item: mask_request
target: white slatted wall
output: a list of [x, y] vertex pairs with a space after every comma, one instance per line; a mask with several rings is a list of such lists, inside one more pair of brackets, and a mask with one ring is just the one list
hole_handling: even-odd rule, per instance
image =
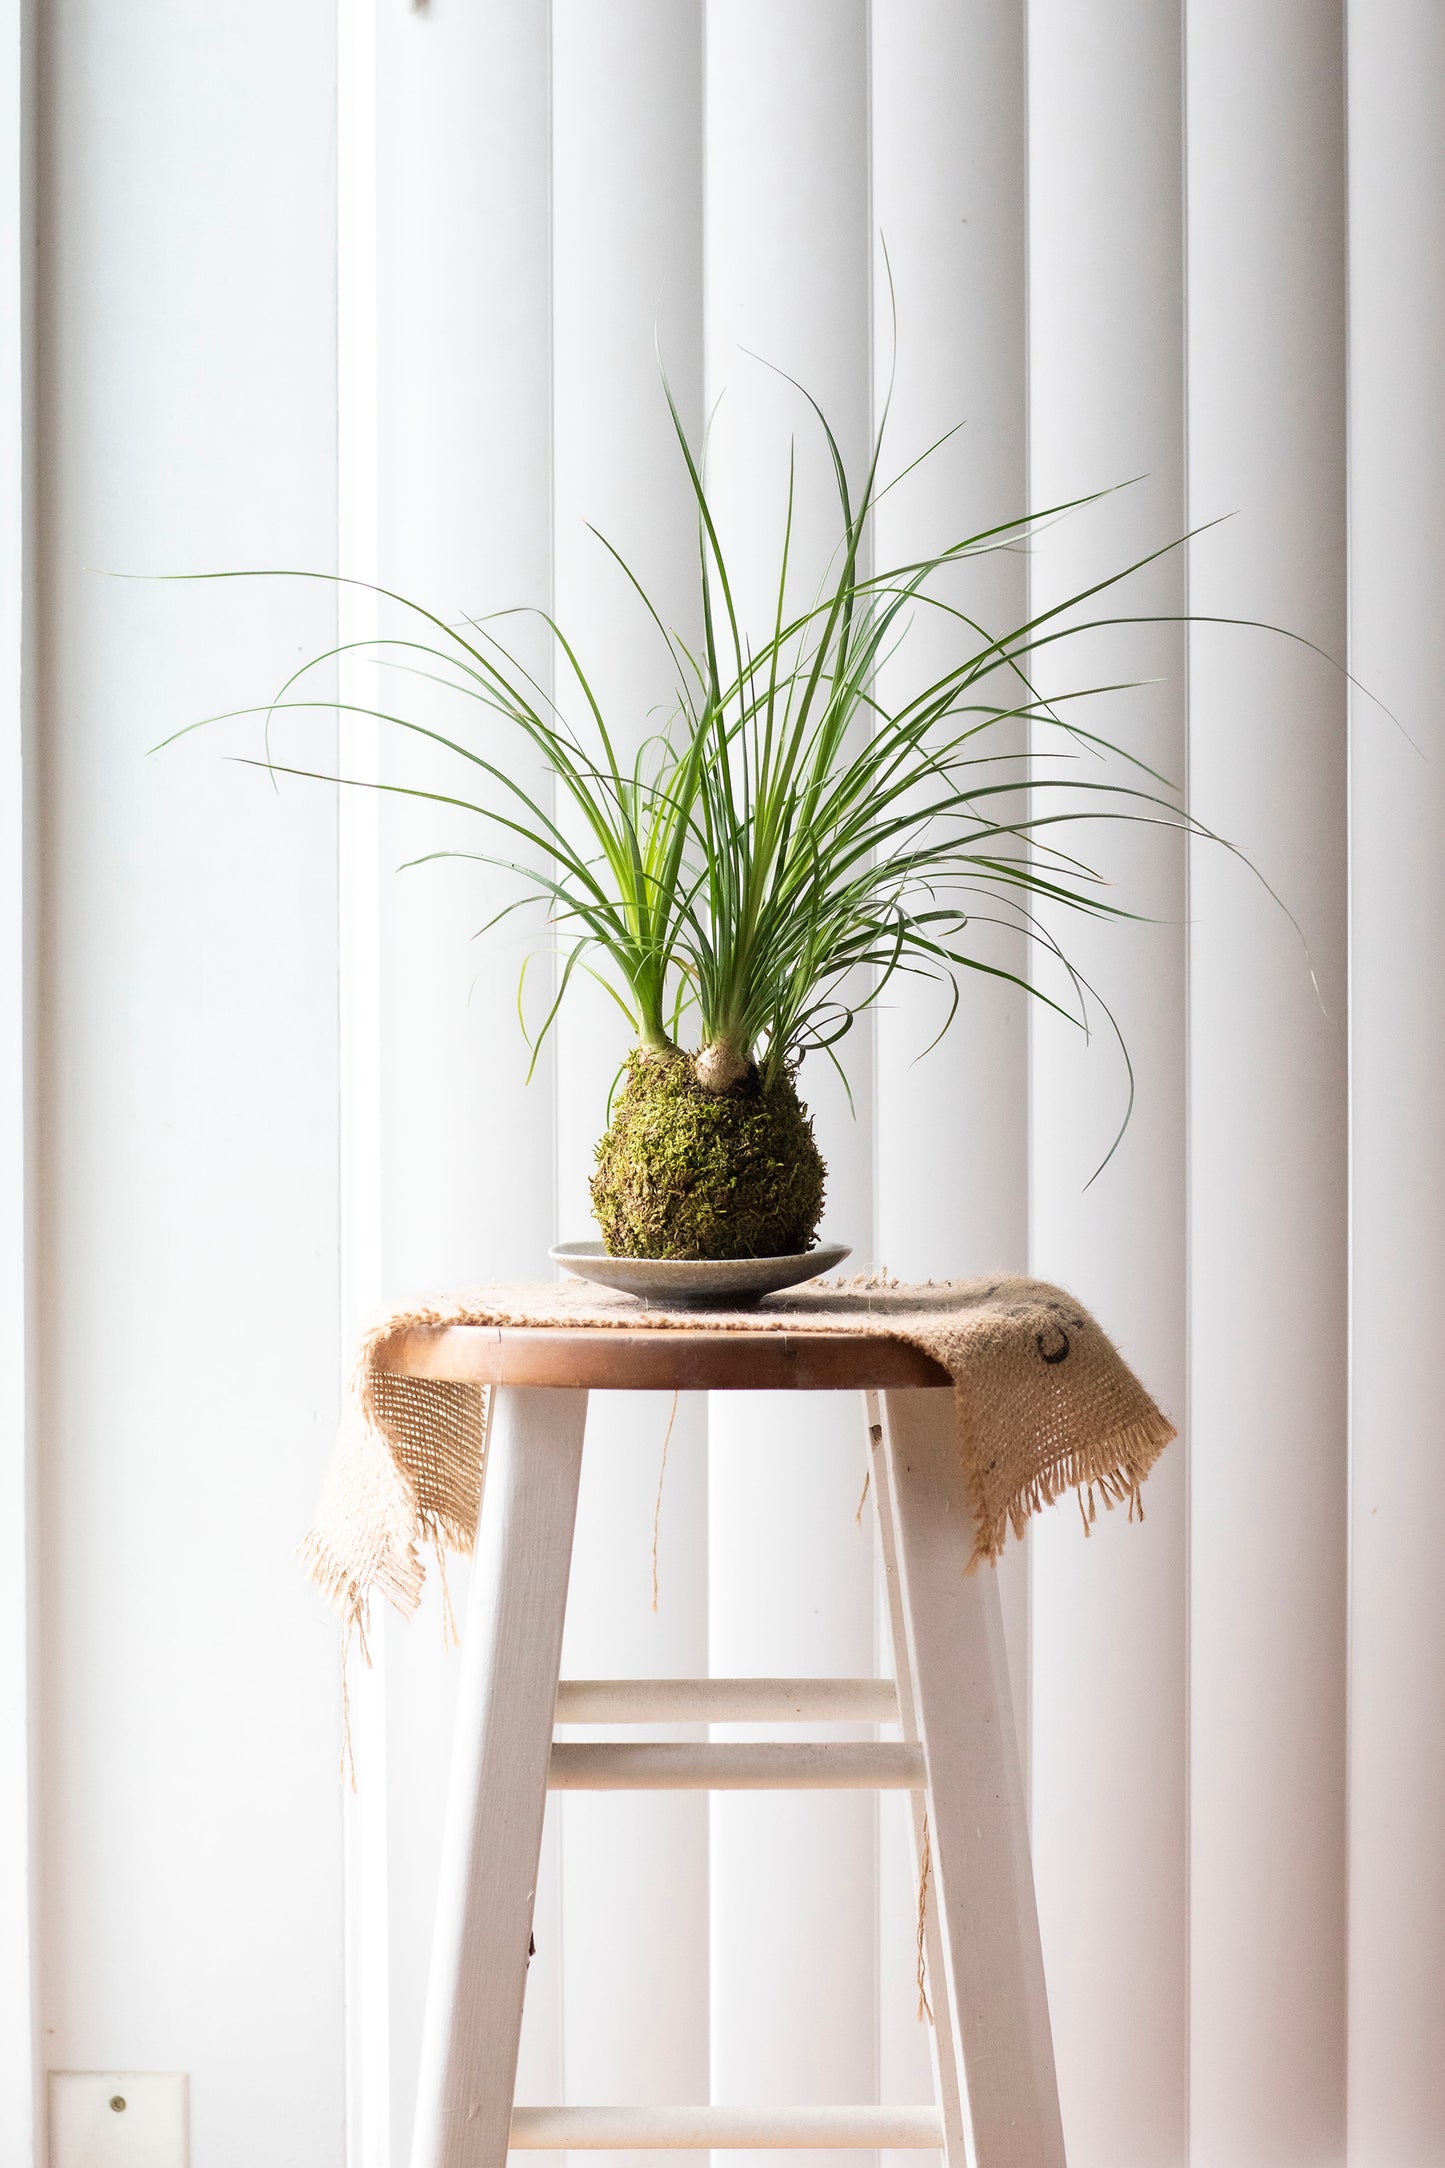
[[1437, 996], [1445, 922], [1445, 749], [1440, 722], [1441, 620], [1427, 598], [1445, 577], [1445, 418], [1436, 390], [1436, 360], [1445, 345], [1445, 266], [1437, 226], [1445, 194], [1445, 20], [1429, 0], [1386, 0], [1349, 16], [1351, 637], [1357, 672], [1389, 696], [1420, 752], [1361, 700], [1352, 704], [1350, 754], [1350, 854], [1352, 1185], [1351, 1569], [1348, 1692], [1349, 1722], [1348, 2109], [1350, 2162], [1422, 2165], [1445, 2144], [1445, 2033], [1439, 1924], [1445, 1906], [1445, 1592], [1433, 1537], [1441, 1503], [1441, 1425], [1429, 1320], [1445, 1286], [1445, 1167], [1436, 1140], [1445, 1009]]
[[[1076, 1513], [1051, 1514], [1033, 1535], [1032, 1756], [1036, 1870], [1070, 2155], [1086, 2168], [1142, 2168], [1186, 2157], [1188, 2119], [1186, 1823], [1186, 1458], [1173, 1452], [1150, 1479], [1143, 1527], [1112, 1517], [1083, 1545]], [[1179, 21], [1172, 11], [1115, 0], [1081, 11], [1064, 0], [1035, 0], [1029, 11], [1029, 445], [1031, 502], [1056, 504], [1122, 481], [1131, 487], [1040, 537], [1031, 575], [1035, 610], [1080, 590], [1184, 530]], [[1144, 827], [1108, 834], [1092, 856], [1120, 885], [1120, 900], [1157, 917], [1149, 926], [1067, 930], [1070, 952], [1115, 1007], [1138, 1075], [1138, 1117], [1106, 1173], [1084, 1190], [1118, 1126], [1122, 1074], [1105, 1030], [1090, 1047], [1047, 1013], [1032, 1019], [1030, 1258], [1035, 1271], [1085, 1292], [1164, 1404], [1180, 1410], [1185, 1392], [1186, 949], [1183, 853], [1176, 837]], [[1178, 628], [1162, 626], [1140, 633], [1095, 635], [1043, 670], [1078, 684], [1156, 679], [1109, 704], [1119, 738], [1158, 771], [1182, 780], [1186, 739]], [[1180, 560], [1167, 559], [1092, 610], [1180, 611], [1184, 585]]]
[[[1031, 1265], [1094, 1307], [1187, 1433], [1149, 1482], [1143, 1527], [1051, 1515], [1002, 1568], [1070, 2156], [1076, 2168], [1433, 2168], [1444, 2156], [1445, 1673], [1434, 1301], [1445, 1292], [1445, 1188], [1439, 1147], [1445, 444], [1437, 382], [1445, 322], [1445, 39], [1433, 0], [1190, 0], [425, 0], [342, 0], [338, 40], [324, 10], [55, 0], [25, 57], [38, 110], [37, 524], [16, 478], [4, 532], [35, 569], [44, 796], [28, 833], [47, 908], [32, 1009], [5, 977], [5, 1079], [38, 1079], [40, 1488], [32, 1542], [39, 1717], [0, 1786], [0, 1843], [38, 1801], [36, 1878], [1, 1867], [0, 1919], [38, 1919], [42, 2058], [58, 2066], [192, 2070], [196, 2168], [300, 2163], [347, 2168], [405, 2168], [453, 1684], [435, 1584], [415, 1625], [387, 1624], [354, 1708], [363, 1783], [339, 1857], [330, 1634], [287, 1557], [321, 1467], [344, 1337], [360, 1305], [452, 1281], [543, 1273], [548, 1242], [587, 1232], [585, 1176], [621, 1040], [601, 997], [571, 1007], [529, 1086], [511, 1005], [521, 941], [471, 942], [497, 887], [479, 868], [392, 869], [451, 833], [414, 807], [250, 785], [197, 748], [157, 769], [138, 754], [165, 726], [258, 689], [338, 621], [323, 593], [119, 588], [86, 569], [335, 561], [454, 611], [553, 606], [634, 734], [669, 688], [656, 646], [586, 523], [597, 523], [689, 623], [694, 540], [657, 379], [657, 345], [690, 427], [712, 415], [713, 480], [745, 597], [768, 583], [788, 434], [800, 433], [803, 558], [826, 542], [828, 480], [794, 398], [748, 348], [815, 388], [859, 465], [895, 358], [880, 233], [898, 291], [893, 440], [900, 461], [962, 418], [967, 427], [879, 513], [880, 557], [1122, 480], [1135, 486], [975, 572], [964, 591], [979, 616], [1012, 621], [1191, 526], [1230, 516], [1131, 590], [1133, 608], [1272, 617], [1353, 664], [1398, 725], [1308, 651], [1217, 626], [1093, 638], [1088, 670], [1147, 679], [1108, 722], [1248, 851], [1297, 916], [1303, 941], [1240, 865], [1160, 832], [1107, 839], [1106, 863], [1156, 920], [1076, 944], [1121, 1018], [1139, 1074], [1139, 1111], [1118, 1157], [1086, 1192], [1120, 1112], [1121, 1065], [984, 985], [925, 1064], [937, 1004], [900, 994], [851, 1043], [856, 1117], [817, 1065], [805, 1078], [831, 1171], [826, 1230], [904, 1276]], [[549, 1812], [520, 2088], [533, 2101], [907, 2101], [927, 2088], [902, 1803], [864, 1796], [570, 1797]], [[671, 1438], [653, 1613], [651, 1519], [669, 1400], [638, 1394], [595, 1409], [567, 1634], [571, 1673], [866, 1672], [884, 1662], [857, 1410], [846, 1403], [683, 1399]], [[386, 774], [396, 752], [344, 724], [346, 758]], [[0, 2008], [22, 2000], [28, 1968], [6, 1950]], [[947, 654], [932, 628], [898, 674]]]
[[194, 2158], [209, 2168], [336, 2158], [344, 2067], [333, 1633], [297, 1583], [294, 1546], [337, 1413], [337, 819], [334, 801], [273, 794], [263, 777], [203, 755], [147, 759], [147, 749], [186, 718], [247, 696], [336, 633], [331, 590], [143, 585], [109, 575], [268, 564], [334, 565], [336, 544], [335, 35], [330, 20], [274, 0], [233, 12], [153, 0], [123, 10], [86, 3], [36, 11], [24, 77], [36, 111], [34, 403], [26, 542], [36, 635], [24, 658], [39, 717], [34, 853], [37, 962], [30, 1009], [38, 1307], [29, 1352], [40, 1434], [32, 1532], [37, 2061], [50, 2069], [189, 2070]]
[[[1231, 2168], [1250, 2147], [1266, 2158], [1327, 2158], [1343, 2150], [1345, 2052], [1346, 1376], [1346, 771], [1342, 683], [1313, 657], [1254, 635], [1199, 631], [1190, 639], [1190, 791], [1289, 899], [1309, 947], [1319, 994], [1302, 967], [1300, 943], [1265, 896], [1204, 850], [1191, 861], [1189, 1243], [1191, 1321], [1190, 1810], [1192, 2138], [1198, 2168]], [[1186, 57], [1189, 515], [1193, 521], [1244, 512], [1198, 544], [1191, 561], [1191, 608], [1271, 617], [1339, 655], [1345, 642], [1344, 176], [1341, 24], [1306, 0], [1190, 5]]]

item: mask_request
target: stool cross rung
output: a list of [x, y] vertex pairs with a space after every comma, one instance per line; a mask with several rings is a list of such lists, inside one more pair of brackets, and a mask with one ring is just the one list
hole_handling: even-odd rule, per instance
[[509, 2143], [513, 2150], [618, 2149], [936, 2149], [942, 2146], [942, 2122], [937, 2108], [921, 2106], [734, 2107], [712, 2106], [541, 2106], [513, 2108]]
[[559, 1724], [694, 1722], [845, 1722], [897, 1723], [898, 1699], [894, 1681], [880, 1678], [754, 1678], [576, 1679], [559, 1682], [555, 1721]]
[[922, 1748], [912, 1744], [842, 1743], [554, 1743], [547, 1785], [556, 1790], [921, 1790], [927, 1782]]

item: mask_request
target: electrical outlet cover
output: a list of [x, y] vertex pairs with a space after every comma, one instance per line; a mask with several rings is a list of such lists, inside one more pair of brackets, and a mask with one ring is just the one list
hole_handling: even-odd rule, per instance
[[49, 2168], [189, 2168], [187, 2076], [182, 2073], [118, 2072], [51, 2072], [49, 2078]]

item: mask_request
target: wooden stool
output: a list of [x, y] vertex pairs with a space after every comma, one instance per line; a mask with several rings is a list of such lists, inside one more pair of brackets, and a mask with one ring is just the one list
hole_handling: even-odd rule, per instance
[[[942, 2147], [949, 2168], [1063, 2168], [1064, 2149], [996, 1576], [988, 1567], [965, 1576], [973, 1539], [947, 1372], [921, 1352], [884, 1337], [637, 1328], [436, 1328], [409, 1332], [387, 1354], [390, 1369], [493, 1386], [496, 1392], [465, 1634], [411, 2168], [501, 2168], [510, 2148]], [[933, 1999], [937, 2108], [514, 2107], [513, 2094], [547, 1788], [890, 1788], [910, 1791], [916, 1852], [931, 1858], [925, 1951]], [[589, 1389], [856, 1390], [867, 1396], [873, 1486], [889, 1600], [896, 1680], [562, 1681], [558, 1674]], [[555, 1722], [748, 1721], [896, 1721], [901, 1744], [553, 1743]]]

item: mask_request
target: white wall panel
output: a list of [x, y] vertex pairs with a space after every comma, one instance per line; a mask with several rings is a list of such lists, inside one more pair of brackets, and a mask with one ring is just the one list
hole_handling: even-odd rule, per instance
[[[702, 425], [701, 223], [701, 17], [694, 0], [629, 0], [601, 11], [580, 0], [556, 0], [553, 31], [554, 197], [555, 600], [557, 616], [600, 701], [624, 758], [667, 720], [674, 704], [675, 669], [663, 641], [593, 527], [628, 561], [670, 626], [690, 641], [697, 623], [696, 514], [663, 393], [658, 351], [694, 442]], [[602, 989], [576, 980], [558, 1034], [559, 1232], [575, 1240], [591, 1226], [587, 1183], [613, 1080], [629, 1046], [626, 1020]], [[585, 705], [564, 661], [558, 659], [556, 694], [560, 708], [586, 730]]]
[[[594, 527], [627, 559], [667, 622], [692, 643], [698, 618], [692, 497], [665, 400], [658, 354], [694, 438], [702, 420], [701, 213], [702, 24], [700, 7], [671, 0], [629, 0], [601, 11], [582, 0], [556, 0], [552, 12], [555, 613], [598, 697], [623, 760], [672, 714], [675, 674], [667, 649]], [[709, 2074], [707, 1805], [703, 1797], [577, 1795], [560, 1804], [563, 1921], [562, 2030], [566, 2098], [578, 2103], [706, 2100]], [[659, 1555], [667, 1596], [651, 1611], [652, 1519], [670, 1396], [599, 1394], [591, 1402], [564, 1660], [569, 1675], [694, 1675], [707, 1672], [706, 1399], [688, 1395], [679, 1408], [671, 1442]], [[615, 1003], [579, 974], [559, 1026], [557, 1064], [558, 1233], [570, 1239], [593, 1231], [586, 1181], [629, 1034]], [[586, 709], [561, 657], [554, 676], [559, 707], [585, 733]]]
[[[375, 8], [375, 264], [377, 577], [451, 620], [551, 602], [550, 51], [546, 11], [510, 0], [469, 8]], [[522, 959], [542, 938], [535, 914], [480, 942], [471, 936], [516, 891], [493, 870], [463, 861], [396, 871], [405, 859], [435, 848], [492, 849], [498, 838], [474, 818], [389, 797], [376, 817], [376, 971], [380, 993], [376, 1159], [378, 1293], [391, 1300], [484, 1278], [542, 1277], [554, 1225], [553, 1064], [545, 1053], [531, 1084], [513, 1002]], [[386, 1916], [369, 1920], [363, 1964], [386, 1968], [389, 2032], [369, 2053], [390, 2052], [390, 2159], [408, 2158], [457, 1662], [447, 1657], [441, 1588], [433, 1572], [417, 1619], [385, 1623]], [[551, 2099], [562, 2084], [556, 1829], [549, 1824], [523, 2057], [529, 2084]], [[374, 676], [377, 700], [495, 752], [503, 725], [392, 671]], [[385, 739], [381, 751], [390, 778], [469, 794], [461, 764], [428, 754], [415, 738]], [[535, 626], [512, 619], [507, 634], [536, 668], [546, 653]], [[453, 1568], [452, 1603], [461, 1617], [467, 1569]], [[536, 768], [508, 737], [502, 765]], [[415, 635], [415, 628], [387, 614], [385, 629]]]
[[[897, 295], [897, 358], [884, 480], [960, 423], [959, 434], [879, 504], [874, 559], [883, 568], [1020, 515], [1026, 505], [1025, 410], [1024, 60], [1021, 10], [1010, 0], [960, 8], [940, 0], [903, 0], [875, 13], [872, 28], [872, 225], [887, 248]], [[1023, 1268], [1027, 1237], [1027, 997], [983, 976], [964, 976], [956, 1025], [925, 1062], [918, 1059], [947, 1014], [947, 996], [895, 981], [877, 1015], [877, 1256], [902, 1278]], [[1024, 621], [1027, 567], [1020, 552], [982, 558], [937, 589], [995, 633]], [[903, 655], [880, 675], [885, 696], [904, 698], [961, 659], [960, 635], [948, 619], [918, 611]], [[881, 403], [894, 357], [888, 285], [879, 261], [874, 290], [874, 371]], [[1004, 935], [983, 951], [986, 959], [1023, 974], [1027, 944]]]
[[[345, 570], [335, 595], [338, 655], [334, 669], [294, 688], [297, 699], [335, 696], [361, 710], [378, 702], [379, 676], [367, 645], [379, 632], [378, 563], [376, 25], [371, 0], [350, 0], [337, 11], [336, 443], [336, 564]], [[381, 909], [380, 826], [385, 803], [371, 786], [380, 779], [382, 726], [374, 715], [303, 707], [275, 721], [286, 759], [355, 779], [356, 788], [339, 788], [337, 810], [339, 1285], [341, 1331], [348, 1340], [379, 1301], [381, 1288]], [[344, 1646], [345, 1740], [353, 1782], [343, 1799], [346, 1992], [346, 2135], [348, 2168], [385, 2168], [390, 2156], [393, 2044], [390, 1944], [386, 1618], [372, 1617], [363, 1651]], [[315, 757], [329, 743], [340, 757], [334, 764]]]
[[[771, 631], [787, 497], [789, 441], [796, 440], [798, 481], [791, 556], [793, 593], [811, 599], [838, 535], [840, 517], [826, 447], [806, 402], [777, 372], [793, 375], [825, 408], [853, 476], [864, 472], [870, 437], [870, 222], [867, 145], [867, 16], [861, 0], [734, 0], [707, 13], [705, 202], [706, 392], [710, 419], [709, 478], [743, 620]], [[873, 1032], [865, 1020], [838, 1049], [852, 1088], [856, 1119], [825, 1056], [813, 1057], [800, 1078], [830, 1173], [823, 1237], [849, 1242], [863, 1264], [874, 1256], [872, 1189]]]
[[[800, 397], [752, 354], [797, 377], [825, 406], [854, 474], [864, 465], [870, 426], [867, 16], [856, 0], [745, 0], [707, 10], [705, 246], [709, 474], [743, 617], [770, 627], [786, 501], [789, 438], [797, 438], [799, 487], [793, 539], [798, 595], [811, 594], [839, 531], [825, 451]], [[714, 2097], [726, 2103], [876, 2099], [876, 1810], [872, 1798], [725, 1795], [712, 1801], [712, 2048]], [[714, 1396], [710, 1418], [710, 1644], [716, 1672], [846, 1673], [874, 1662], [872, 1535], [852, 1522], [863, 1471], [858, 1409], [851, 1400]], [[859, 1114], [855, 1123], [821, 1056], [801, 1076], [830, 1176], [824, 1230], [852, 1244], [860, 1263], [872, 1257], [872, 1031], [860, 1027], [842, 1047]]]
[[[1147, 2168], [1184, 2159], [1186, 2135], [1185, 1459], [1176, 1443], [1149, 1480], [1144, 1526], [1104, 1513], [1087, 1543], [1074, 1510], [1044, 1516], [1031, 1533], [1033, 1843], [1067, 2141], [1077, 2168]], [[1035, 613], [1183, 535], [1182, 169], [1179, 16], [1141, 0], [1104, 0], [1087, 10], [1040, 0], [1029, 9], [1030, 500], [1039, 508], [1128, 482], [1135, 484], [1043, 531], [1029, 556]], [[1177, 1420], [1184, 1402], [1184, 851], [1177, 835], [1091, 822], [1040, 834], [1105, 872], [1111, 899], [1154, 922], [1096, 927], [1047, 911], [1045, 921], [1118, 1017], [1138, 1079], [1136, 1113], [1112, 1163], [1088, 1186], [1122, 1119], [1128, 1093], [1123, 1063], [1102, 1014], [1090, 1043], [1042, 1008], [1032, 1017], [1032, 1269], [1080, 1292]], [[1183, 785], [1183, 640], [1178, 627], [1152, 626], [1088, 635], [1040, 656], [1037, 682], [1044, 692], [1143, 680], [1142, 688], [1059, 709]], [[1183, 556], [1170, 558], [1075, 617], [1181, 611]], [[1078, 754], [1044, 765], [1054, 779], [1119, 780], [1121, 769]], [[1038, 790], [1034, 812], [1089, 810], [1089, 801]], [[1068, 751], [1057, 731], [1035, 725], [1036, 751]], [[1035, 960], [1037, 980], [1058, 997], [1059, 978]]]
[[[886, 244], [897, 296], [897, 341], [882, 262], [875, 263], [873, 361], [879, 403], [894, 373], [885, 480], [959, 422], [960, 433], [878, 505], [874, 561], [882, 568], [1018, 515], [1026, 507], [1024, 38], [1022, 10], [1011, 0], [958, 7], [945, 0], [901, 0], [872, 12], [871, 29], [872, 243]], [[982, 975], [962, 977], [960, 1012], [944, 1041], [919, 1061], [946, 1013], [946, 996], [896, 980], [876, 1014], [876, 1249], [879, 1260], [904, 1279], [1025, 1267], [1027, 1252], [1028, 1132], [1026, 996]], [[931, 2098], [930, 2045], [917, 2013], [915, 1883], [905, 1801], [880, 1801], [880, 2097], [899, 2100]], [[1023, 554], [1008, 551], [960, 569], [938, 588], [993, 632], [1023, 622], [1027, 585]], [[904, 698], [960, 659], [959, 637], [947, 620], [918, 611], [905, 653], [879, 673], [883, 697]], [[1018, 1546], [1000, 1566], [1022, 1748], [1028, 1744], [1027, 1551]], [[984, 959], [1024, 975], [1027, 944], [1016, 933], [981, 934]], [[892, 1664], [885, 1625], [882, 1662]]]
[[12, 5], [0, 13], [0, 409], [0, 797], [5, 877], [0, 903], [0, 1373], [6, 1381], [0, 1427], [0, 1602], [0, 2028], [0, 2156], [27, 2168], [36, 2160], [40, 2033], [36, 1999], [38, 1874], [35, 1519], [34, 1272], [34, 1132], [36, 797], [33, 714], [34, 564], [33, 422], [34, 350], [33, 126], [30, 100], [34, 29], [27, 9]]
[[[1340, 678], [1312, 656], [1260, 634], [1198, 628], [1189, 642], [1192, 810], [1247, 851], [1299, 919], [1315, 962], [1319, 1000], [1290, 924], [1255, 881], [1215, 850], [1192, 853], [1190, 918], [1191, 1666], [1191, 2113], [1194, 2168], [1237, 2168], [1241, 2161], [1339, 2159], [1344, 2140], [1345, 1268], [1344, 706]], [[1191, 550], [1191, 609], [1271, 619], [1341, 655], [1344, 636], [1344, 279], [1341, 28], [1338, 12], [1295, 0], [1193, 0], [1187, 15], [1189, 510], [1192, 523], [1233, 515]]]
[[[549, 322], [549, 51], [544, 12], [512, 0], [489, 0], [474, 9], [377, 9], [377, 338], [379, 578], [451, 620], [551, 602]], [[394, 870], [419, 850], [497, 848], [498, 833], [472, 817], [385, 800], [381, 820], [383, 1045], [382, 1236], [388, 1294], [482, 1278], [536, 1275], [552, 1236], [550, 1068], [545, 1058], [531, 1087], [513, 1003], [521, 961], [539, 937], [536, 918], [479, 941], [470, 937], [516, 889], [506, 876], [467, 862]], [[426, 686], [383, 672], [381, 698], [502, 756], [509, 770], [526, 757], [500, 721], [458, 702], [428, 704]], [[414, 738], [389, 741], [388, 774], [470, 794], [463, 765], [428, 761]], [[534, 664], [543, 648], [534, 631], [514, 619], [506, 631]]]
[[154, 586], [103, 575], [334, 561], [335, 28], [326, 13], [266, 4], [196, 10], [155, 0], [119, 11], [78, 1], [45, 9], [40, 64], [41, 614], [44, 765], [42, 1396], [43, 2013], [45, 2061], [58, 2068], [188, 2069], [195, 2168], [335, 2168], [342, 2156], [341, 1896], [335, 1629], [297, 1574], [293, 1552], [329, 1449], [337, 1402], [336, 807], [330, 798], [223, 766], [216, 738], [147, 761], [145, 748], [186, 720], [270, 691], [298, 652], [325, 643], [336, 614], [325, 588]]
[[1438, 1142], [1445, 952], [1445, 747], [1439, 694], [1445, 667], [1437, 597], [1445, 580], [1445, 439], [1438, 371], [1445, 344], [1445, 20], [1434, 6], [1377, 0], [1351, 12], [1349, 36], [1351, 626], [1353, 669], [1402, 719], [1398, 729], [1368, 701], [1356, 699], [1351, 735], [1353, 1396], [1350, 1765], [1349, 2159], [1360, 2168], [1423, 2168], [1445, 2155], [1445, 1975], [1440, 1933], [1445, 1897], [1445, 1594], [1439, 1569], [1441, 1440], [1431, 1326], [1445, 1287], [1445, 1168]]

